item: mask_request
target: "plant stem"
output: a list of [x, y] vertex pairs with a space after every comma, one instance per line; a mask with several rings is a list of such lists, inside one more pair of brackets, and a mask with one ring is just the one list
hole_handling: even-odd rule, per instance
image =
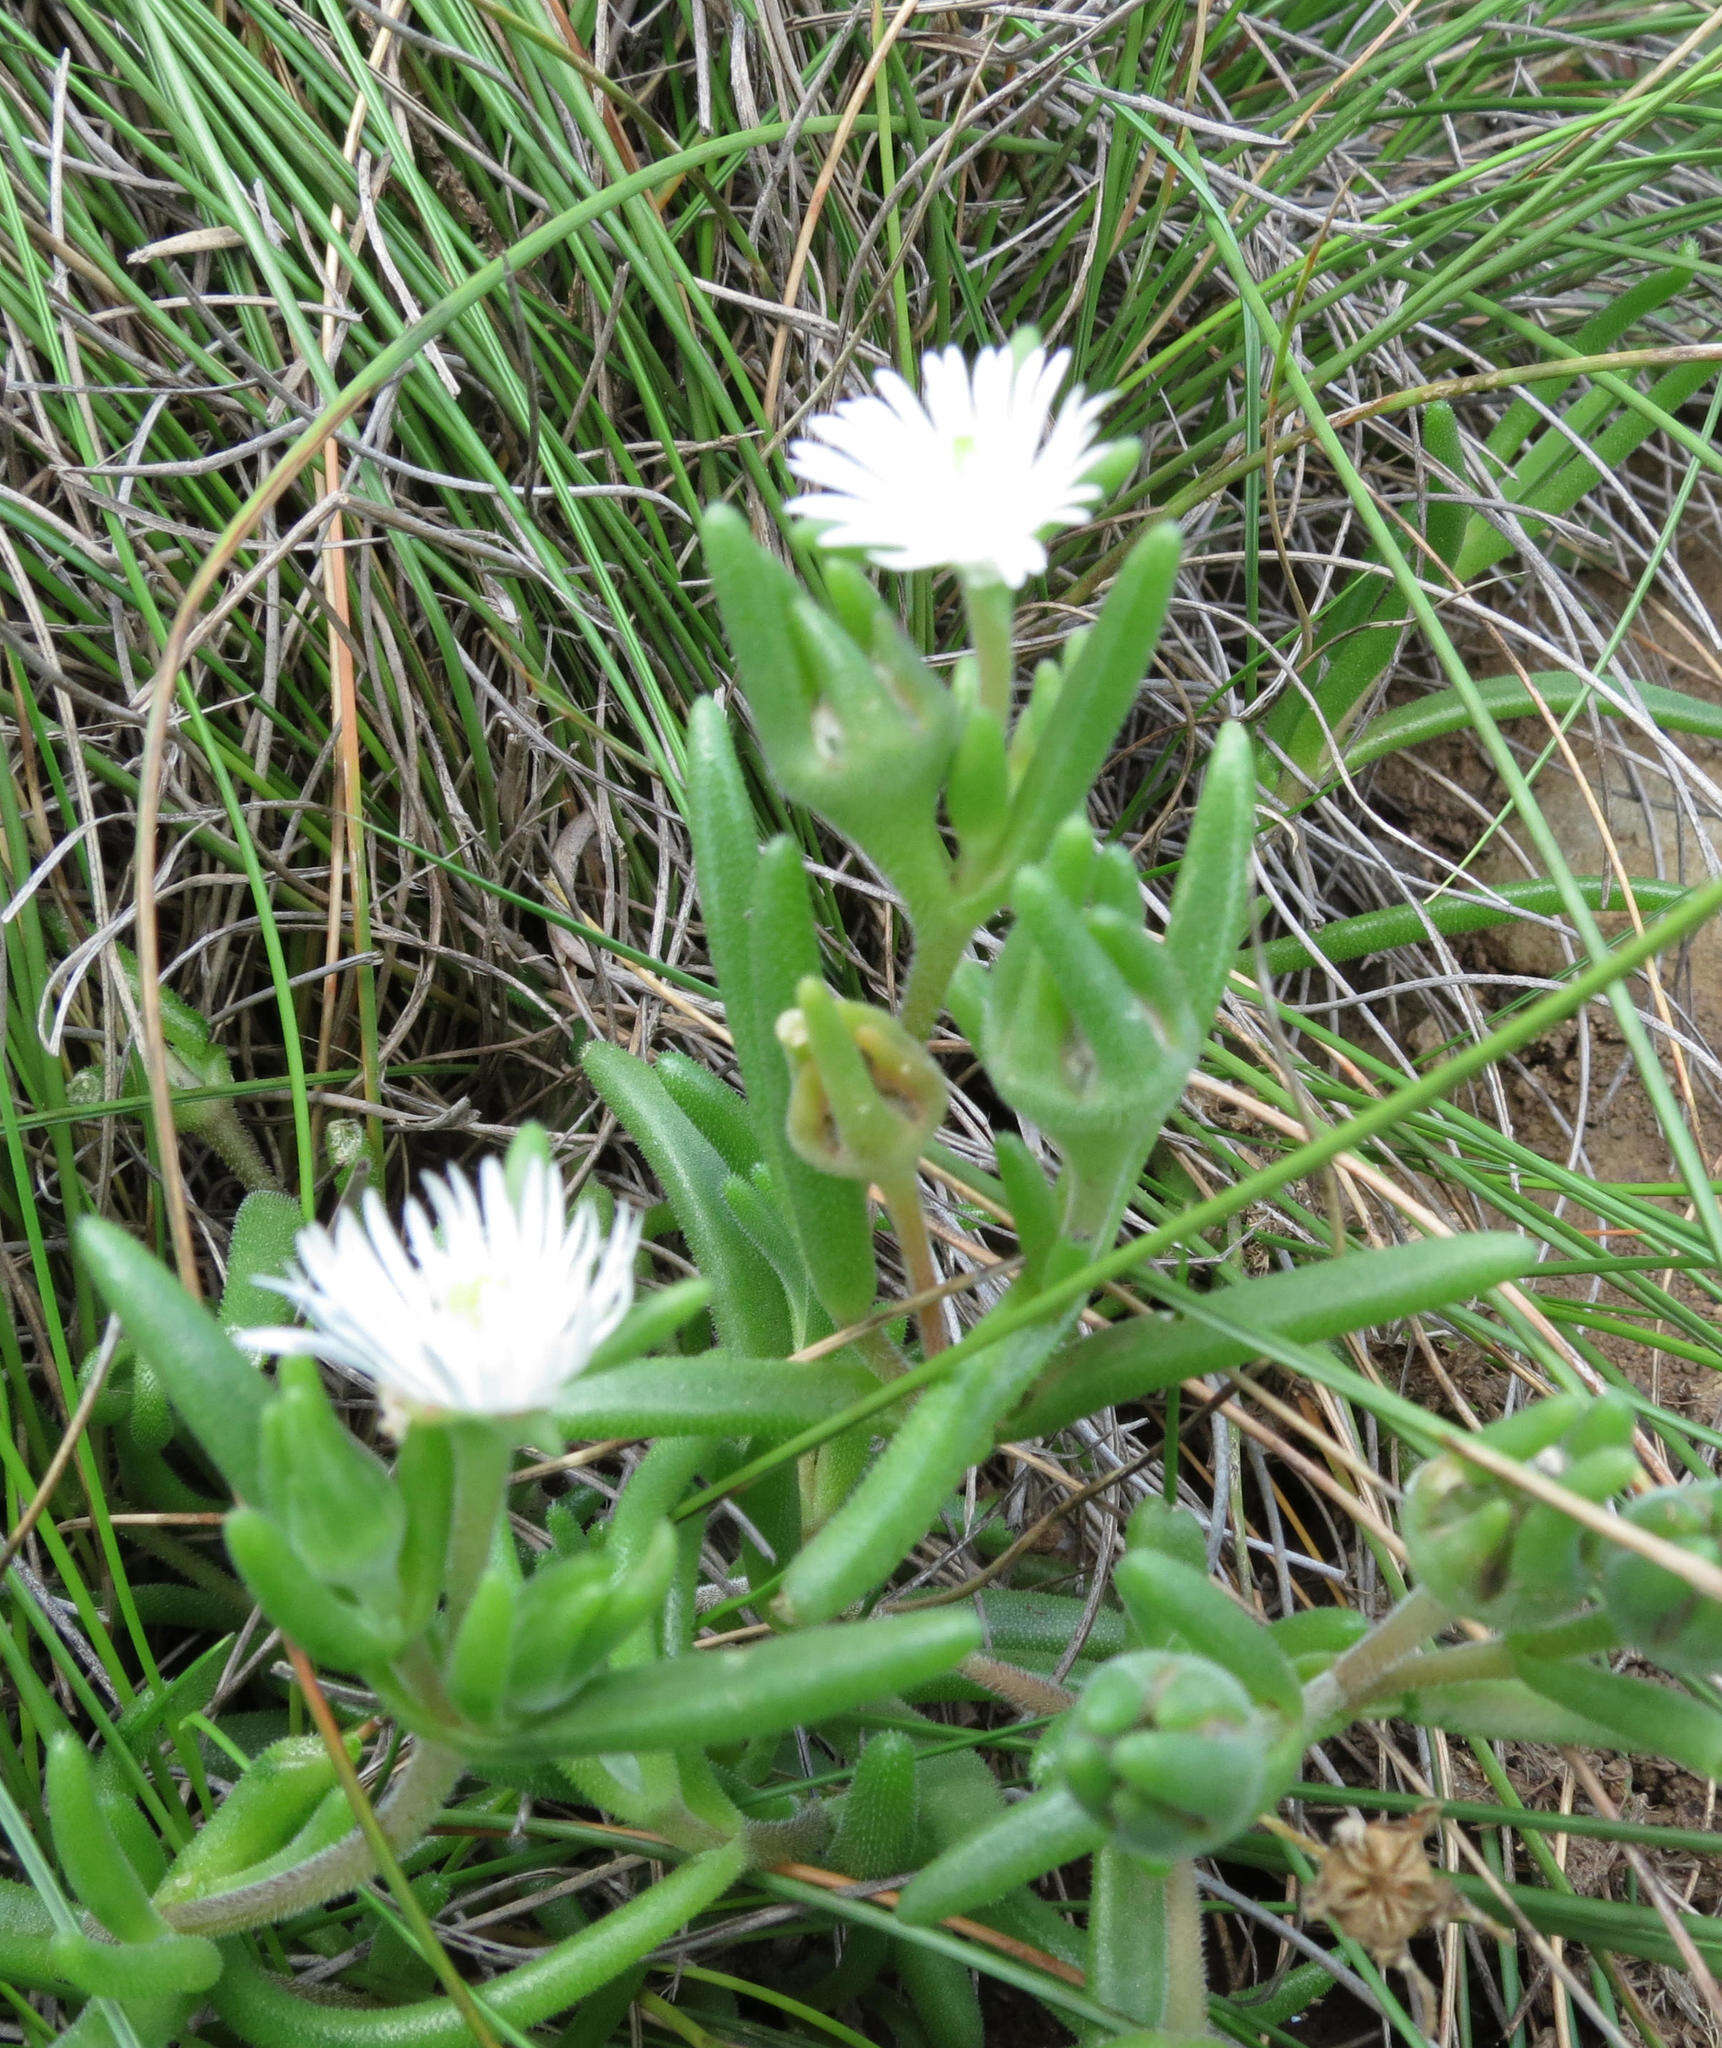
[[1385, 1675], [1452, 1620], [1449, 1610], [1424, 1588], [1414, 1588], [1370, 1632], [1304, 1688], [1305, 1722], [1314, 1732], [1373, 1693]]
[[952, 976], [968, 944], [973, 927], [961, 917], [947, 913], [936, 918], [924, 916], [917, 920], [914, 951], [899, 1011], [903, 1025], [915, 1038], [930, 1038]]
[[262, 1152], [231, 1101], [219, 1101], [181, 1109], [180, 1129], [191, 1131], [208, 1145], [251, 1193], [260, 1190], [279, 1190], [282, 1184], [264, 1158]]
[[[917, 1183], [912, 1172], [880, 1180], [879, 1189], [897, 1236], [912, 1294], [921, 1295], [937, 1288], [939, 1284]], [[928, 1301], [916, 1311], [924, 1359], [946, 1348], [948, 1338], [943, 1301]]]
[[883, 1382], [899, 1377], [908, 1367], [905, 1359], [882, 1326], [875, 1326], [859, 1331], [854, 1342], [854, 1348], [868, 1368]]
[[1061, 1713], [1074, 1704], [1077, 1695], [1046, 1677], [980, 1653], [974, 1653], [963, 1659], [958, 1668], [960, 1675], [987, 1690], [1025, 1714], [1042, 1715]]
[[450, 1638], [458, 1624], [474, 1589], [489, 1560], [512, 1459], [512, 1449], [505, 1435], [493, 1425], [474, 1420], [449, 1424], [454, 1471], [454, 1487], [447, 1562], [446, 1595]]
[[[290, 1643], [289, 1651], [304, 1694], [374, 1864], [384, 1878], [424, 1960], [429, 1963], [449, 1999], [460, 2012], [479, 2048], [499, 2048], [476, 2004], [471, 1991], [453, 1965], [400, 1864], [392, 1844], [360, 1782], [355, 1766], [344, 1745], [342, 1732], [303, 1652]], [[436, 1804], [440, 1807], [444, 1794], [439, 1793]]]
[[1087, 1986], [1091, 1996], [1147, 2029], [1162, 2029], [1178, 2038], [1207, 2037], [1207, 1985], [1201, 1923], [1192, 1864], [1187, 1858], [1169, 1866], [1158, 1865], [1109, 1843], [1094, 1855], [1089, 1927]]
[[997, 717], [1003, 730], [1009, 731], [1014, 675], [1013, 623], [1014, 603], [1012, 593], [1002, 584], [994, 582], [975, 583], [964, 578], [962, 588], [979, 675], [979, 703]]
[[[529, 1962], [485, 1983], [482, 1992], [485, 2007], [512, 2028], [537, 2027], [609, 1982], [716, 1902], [741, 1874], [748, 1860], [745, 1845], [738, 1841], [705, 1852]], [[305, 1997], [263, 1971], [237, 1943], [227, 1954], [227, 1968], [211, 1997], [226, 2025], [257, 2048], [434, 2048], [434, 2044], [471, 2043], [465, 2020], [450, 2000], [440, 1997], [381, 2010], [328, 2005]]]
[[781, 1864], [814, 1862], [826, 1846], [833, 1831], [829, 1808], [824, 1802], [812, 1801], [791, 1818], [777, 1821], [747, 1821], [745, 1838], [752, 1864], [769, 1868]]
[[[232, 1889], [164, 1904], [158, 1909], [171, 1928], [179, 1932], [224, 1935], [279, 1921], [348, 1892], [376, 1872], [375, 1852], [365, 1833], [356, 1829], [292, 1869]], [[464, 1768], [459, 1753], [420, 1738], [374, 1814], [375, 1825], [391, 1851], [399, 1855], [414, 1846], [423, 1836]]]
[[1453, 1684], [1514, 1677], [1514, 1660], [1502, 1641], [1491, 1639], [1407, 1656], [1382, 1671], [1372, 1686], [1348, 1703], [1359, 1709], [1409, 1691], [1424, 1693]]
[[1210, 2033], [1203, 1929], [1193, 1861], [1186, 1859], [1174, 1864], [1165, 1876], [1163, 1905], [1167, 1978], [1163, 2021], [1166, 2031], [1175, 2036], [1207, 2037]]

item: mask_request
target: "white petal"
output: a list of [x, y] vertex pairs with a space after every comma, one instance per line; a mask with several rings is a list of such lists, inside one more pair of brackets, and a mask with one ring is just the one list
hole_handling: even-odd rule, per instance
[[305, 1329], [263, 1328], [240, 1335], [255, 1350], [314, 1354], [372, 1381], [388, 1405], [507, 1417], [539, 1411], [588, 1363], [595, 1344], [612, 1331], [631, 1303], [639, 1219], [623, 1212], [606, 1235], [588, 1209], [569, 1219], [560, 1174], [540, 1160], [528, 1165], [516, 1203], [499, 1160], [481, 1165], [477, 1189], [462, 1173], [425, 1177], [428, 1206], [415, 1198], [405, 1205], [402, 1239], [374, 1194], [338, 1218], [332, 1231], [311, 1225], [299, 1235], [297, 1272], [273, 1285], [308, 1318]]
[[1075, 390], [1055, 412], [1055, 401], [1072, 361], [1068, 350], [1048, 352], [1037, 345], [1019, 363], [1008, 348], [985, 348], [970, 365], [954, 346], [923, 357], [919, 398], [893, 370], [879, 371], [873, 392], [842, 400], [830, 413], [813, 417], [788, 452], [789, 469], [810, 487], [787, 504], [794, 515], [821, 522], [820, 546], [862, 550], [879, 566], [901, 570], [947, 566], [1015, 588], [1046, 565], [1044, 533], [1080, 522], [1101, 492], [1089, 475], [1095, 459], [1095, 426], [1107, 400]]

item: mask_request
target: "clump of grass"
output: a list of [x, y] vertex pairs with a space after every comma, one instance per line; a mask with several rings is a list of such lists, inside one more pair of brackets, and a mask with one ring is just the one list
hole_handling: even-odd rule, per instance
[[[585, 1172], [654, 1195], [574, 1075], [584, 1034], [726, 1062], [678, 808], [686, 706], [728, 680], [691, 533], [699, 506], [725, 496], [776, 522], [785, 438], [857, 368], [1038, 323], [1151, 452], [1124, 506], [1057, 548], [1037, 619], [1049, 641], [1084, 612], [1143, 519], [1171, 508], [1191, 538], [1164, 659], [1098, 799], [1097, 819], [1164, 875], [1177, 863], [1192, 771], [1223, 711], [1249, 716], [1283, 769], [1259, 838], [1266, 946], [1141, 1192], [1153, 1219], [1404, 1086], [1423, 1046], [1488, 1042], [1538, 989], [1599, 955], [1604, 908], [1654, 916], [1713, 866], [1710, 787], [1674, 733], [1715, 734], [1712, 626], [1693, 567], [1714, 539], [1715, 54], [1699, 12], [1485, 4], [1403, 18], [1373, 6], [1057, 13], [655, 9], [628, 23], [591, 7], [58, 1], [26, 7], [0, 45], [7, 399], [0, 509], [0, 650], [7, 668], [5, 1226], [6, 1491], [18, 1625], [0, 1640], [18, 1702], [0, 1757], [8, 1839], [30, 1871], [46, 1735], [111, 1723], [238, 1629], [180, 1730], [177, 1769], [219, 1776], [260, 1700], [298, 1712], [204, 1528], [174, 1518], [174, 1474], [135, 1382], [73, 1414], [102, 1326], [66, 1235], [94, 1207], [167, 1240], [181, 1207], [145, 1114], [134, 918], [158, 931], [163, 982], [231, 1064], [180, 1103], [224, 1103], [309, 1210], [350, 1119], [382, 1181], [544, 1117]], [[1068, 1436], [978, 1474], [920, 1579], [954, 1588], [1031, 1528], [1013, 1580], [1076, 1584], [1096, 1621], [1123, 1507], [1150, 1490], [1200, 1507], [1216, 1565], [1268, 1613], [1395, 1591], [1396, 1392], [1467, 1420], [1536, 1385], [1628, 1387], [1669, 1475], [1715, 1463], [1707, 1402], [1659, 1404], [1659, 1371], [1712, 1372], [1722, 1230], [1702, 1151], [1718, 1069], [1676, 962], [1579, 1015], [1575, 1095], [1505, 1040], [1469, 1086], [1188, 1249], [1183, 1274], [1320, 1259], [1347, 1242], [1509, 1219], [1548, 1245], [1547, 1283], [1341, 1362], [1301, 1351], [1273, 1372]], [[1447, 1940], [1441, 1994], [1473, 2038], [1572, 2037], [1575, 1990], [1624, 2035], [1701, 2039], [1717, 1942], [1677, 1910], [1703, 1841], [1611, 1812], [1578, 1765], [1432, 1736], [1415, 1756], [1383, 1733], [1378, 1750], [1319, 1757], [1306, 1806], [1440, 1801], [1450, 1852], [1462, 1836], [1523, 1917], [1511, 1936]], [[650, 2038], [779, 2038], [816, 2020], [758, 1960], [758, 1932], [792, 1928], [806, 1969], [875, 1910], [785, 1875], [670, 1946], [635, 2007]], [[444, 1946], [486, 1964], [483, 1918], [552, 1877], [602, 1883], [608, 1837], [493, 1790], [459, 1809], [430, 1869]], [[1247, 2000], [1280, 1966], [1293, 1849], [1263, 1836], [1213, 1874], [1217, 1952], [1240, 2039], [1261, 2037]], [[1575, 873], [1538, 799], [1559, 778], [1622, 778], [1647, 818], [1677, 817], [1665, 871]], [[888, 897], [798, 820], [838, 976], [859, 993], [896, 975], [899, 932]], [[1012, 1245], [986, 1165], [992, 1104], [959, 1092], [941, 1170], [949, 1269], [982, 1266]], [[408, 1981], [412, 1957], [364, 1899], [294, 1934], [355, 1990]], [[1667, 1148], [1651, 1177], [1600, 1185], [1585, 1151], [1590, 1107], [1632, 1097]], [[193, 1133], [185, 1240], [213, 1271], [242, 1190]], [[1418, 2040], [1393, 1984], [1359, 1951], [1330, 1962], [1338, 1991]], [[1534, 975], [1461, 934], [1529, 922], [1556, 950]], [[930, 653], [961, 639], [941, 590], [913, 582], [901, 602]], [[282, 455], [356, 378], [365, 394], [280, 489]], [[1045, 1979], [974, 1943], [971, 1966], [1057, 2015]], [[151, 682], [195, 574], [221, 570], [162, 683]], [[1579, 1889], [1550, 1845], [1583, 1838], [1619, 1855]], [[952, 1730], [1009, 1768], [1021, 1726]], [[1520, 879], [1475, 879], [1481, 848], [1518, 842]], [[147, 788], [162, 804], [146, 874], [133, 828]], [[144, 743], [151, 703], [171, 714], [159, 762]]]

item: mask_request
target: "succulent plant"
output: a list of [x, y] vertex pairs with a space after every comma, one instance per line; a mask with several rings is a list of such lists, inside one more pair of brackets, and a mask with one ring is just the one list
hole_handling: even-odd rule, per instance
[[1272, 1731], [1239, 1682], [1219, 1666], [1200, 1656], [1170, 1651], [1140, 1651], [1117, 1657], [1104, 1666], [1042, 1748], [1042, 1775], [1066, 1788], [1086, 1811], [1109, 1828], [1118, 1844], [1151, 1861], [1166, 1863], [1211, 1851], [1250, 1825], [1264, 1796]]
[[[1452, 1450], [1438, 1455], [1419, 1468], [1407, 1493], [1402, 1527], [1409, 1557], [1418, 1581], [1456, 1613], [1508, 1630], [1540, 1627], [1574, 1613], [1595, 1596], [1598, 1581], [1593, 1538], [1573, 1518]], [[1514, 1458], [1583, 1499], [1599, 1504], [1626, 1487], [1639, 1468], [1631, 1446], [1633, 1415], [1630, 1405], [1616, 1398], [1561, 1394], [1482, 1429], [1478, 1441]]]
[[[1668, 1569], [1624, 1548], [1610, 1546], [1603, 1566], [1602, 1592], [1605, 1609], [1625, 1640], [1646, 1655], [1676, 1671], [1699, 1675], [1722, 1671], [1722, 1602], [1710, 1598]], [[1631, 1502], [1623, 1518], [1633, 1526], [1674, 1545], [1713, 1567], [1722, 1566], [1722, 1480], [1710, 1480], [1660, 1489]]]

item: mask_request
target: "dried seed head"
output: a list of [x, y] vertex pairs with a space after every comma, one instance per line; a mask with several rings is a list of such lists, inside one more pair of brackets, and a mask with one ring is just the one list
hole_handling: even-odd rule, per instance
[[1304, 1897], [1304, 1914], [1328, 1919], [1341, 1933], [1354, 1940], [1382, 1967], [1409, 1969], [1408, 1943], [1416, 1936], [1462, 1913], [1464, 1904], [1446, 1877], [1430, 1864], [1423, 1848], [1423, 1836], [1437, 1808], [1421, 1808], [1402, 1820], [1365, 1823], [1353, 1814], [1340, 1822], [1321, 1861], [1318, 1877]]

